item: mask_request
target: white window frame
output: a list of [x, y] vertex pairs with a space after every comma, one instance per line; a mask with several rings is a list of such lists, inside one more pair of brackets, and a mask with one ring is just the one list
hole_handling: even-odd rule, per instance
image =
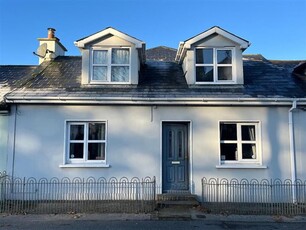
[[[93, 84], [130, 84], [131, 82], [131, 48], [129, 47], [123, 47], [119, 46], [121, 47], [92, 47], [90, 53], [90, 83]], [[120, 82], [116, 81], [116, 82], [111, 80], [111, 68], [117, 66], [124, 66], [129, 67], [129, 80], [124, 82]], [[112, 49], [128, 49], [129, 51], [129, 64], [113, 64], [111, 63], [112, 55]], [[107, 78], [104, 82], [104, 80], [93, 80], [93, 67], [95, 66], [106, 66], [107, 68]], [[107, 51], [107, 64], [94, 64], [93, 61], [93, 57], [94, 51]]]
[[[225, 165], [230, 164], [228, 165], [243, 164], [251, 164], [262, 165], [262, 161], [261, 142], [261, 128], [260, 130], [261, 125], [259, 121], [219, 121], [219, 127], [218, 125], [219, 135], [219, 141], [218, 139], [219, 147], [219, 165]], [[221, 145], [222, 143], [231, 144], [237, 144], [237, 153], [238, 159], [236, 160], [223, 160], [221, 156]], [[237, 130], [237, 140], [221, 140], [221, 131], [220, 133], [221, 124], [236, 124]], [[244, 125], [254, 125], [255, 127], [255, 137], [256, 137], [255, 141], [243, 141], [242, 139], [241, 126], [243, 126]], [[242, 144], [255, 144], [256, 146], [256, 159], [242, 159]]]
[[[236, 70], [235, 53], [235, 48], [233, 47], [196, 47], [194, 53], [194, 57], [195, 69], [194, 73], [195, 81], [196, 84], [231, 84], [236, 83], [236, 76], [235, 74]], [[213, 73], [214, 77], [213, 81], [209, 82], [210, 81], [203, 82], [205, 81], [197, 81], [196, 71], [196, 67], [204, 67], [206, 66], [212, 66], [213, 68]], [[198, 49], [202, 50], [203, 49], [213, 49], [213, 63], [211, 64], [202, 64], [196, 63], [196, 50], [198, 50]], [[230, 50], [232, 53], [232, 63], [230, 64], [218, 64], [217, 61], [217, 51], [219, 51], [220, 50]], [[218, 67], [232, 67], [232, 79], [230, 80], [218, 80]]]
[[[65, 139], [64, 164], [59, 166], [64, 168], [67, 167], [110, 167], [107, 163], [107, 129], [108, 131], [107, 121], [103, 120], [69, 120], [65, 121]], [[88, 144], [91, 143], [104, 143], [105, 145], [105, 156], [104, 160], [88, 160]], [[105, 125], [105, 136], [104, 140], [88, 140], [89, 123], [101, 123]], [[73, 159], [69, 157], [70, 155], [70, 143], [84, 143], [83, 150], [83, 158], [81, 159]], [[84, 125], [84, 140], [70, 140], [70, 129], [71, 125]]]

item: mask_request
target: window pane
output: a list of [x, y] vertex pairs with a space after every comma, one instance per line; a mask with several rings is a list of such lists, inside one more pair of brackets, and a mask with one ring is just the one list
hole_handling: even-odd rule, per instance
[[70, 140], [84, 140], [84, 125], [70, 125]]
[[232, 80], [232, 67], [218, 67], [218, 80]]
[[199, 64], [213, 64], [213, 49], [196, 49], [196, 63]]
[[211, 66], [206, 66], [204, 67], [196, 67], [196, 81], [199, 82], [212, 82], [214, 81], [213, 74], [213, 67]]
[[88, 136], [89, 134], [88, 139], [91, 140], [105, 140], [105, 124], [101, 123], [89, 123], [89, 129]]
[[102, 51], [98, 50], [100, 51], [95, 50], [94, 52], [93, 50], [93, 64], [107, 64], [107, 51], [105, 50], [100, 50]]
[[232, 51], [230, 50], [218, 50], [217, 53], [217, 63], [220, 64], [232, 64]]
[[253, 125], [244, 125], [241, 127], [242, 131], [242, 140], [247, 141], [254, 141], [256, 140], [255, 131], [255, 126]]
[[112, 51], [112, 64], [129, 64], [129, 49], [113, 48]]
[[107, 67], [94, 66], [93, 69], [92, 81], [93, 80], [106, 81], [107, 79]]
[[82, 143], [70, 143], [70, 152], [69, 150], [70, 155], [69, 158], [72, 159], [78, 159], [83, 158], [83, 150], [84, 144]]
[[128, 82], [129, 80], [129, 67], [125, 66], [118, 66], [114, 67], [114, 65], [111, 70], [111, 81], [116, 82]]
[[89, 143], [88, 146], [88, 160], [105, 160], [105, 143]]
[[237, 140], [237, 131], [236, 124], [221, 124], [220, 127], [220, 136], [221, 140]]
[[237, 154], [237, 144], [226, 144], [222, 143], [221, 146], [221, 160], [236, 160], [238, 159]]
[[242, 144], [242, 158], [245, 159], [256, 159], [256, 145], [254, 144]]

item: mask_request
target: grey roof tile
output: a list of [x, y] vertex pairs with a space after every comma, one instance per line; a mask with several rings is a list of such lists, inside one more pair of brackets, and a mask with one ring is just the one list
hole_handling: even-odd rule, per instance
[[154, 48], [148, 49], [146, 51], [146, 59], [149, 60], [161, 61], [174, 62], [175, 60], [176, 55], [177, 51], [176, 49], [164, 46], [159, 46]]
[[[34, 70], [34, 67], [29, 67], [27, 71], [32, 70], [34, 74], [25, 73], [27, 83], [22, 82], [22, 87], [9, 94], [12, 96], [20, 97], [24, 96], [77, 97], [110, 97], [151, 98], [253, 98], [263, 98], [306, 97], [306, 83], [300, 80], [291, 75], [288, 70], [294, 64], [270, 62], [259, 55], [247, 55], [244, 59], [244, 77], [245, 81], [244, 85], [220, 85], [188, 86], [181, 66], [174, 62], [156, 61], [147, 61], [140, 71], [139, 85], [113, 85], [81, 86], [81, 57], [59, 57], [50, 62], [45, 62]], [[6, 81], [4, 77], [2, 81]]]
[[11, 91], [23, 86], [25, 82], [27, 82], [30, 78], [34, 77], [32, 75], [33, 72], [36, 68], [36, 66], [32, 66], [14, 65], [0, 65], [0, 104], [3, 103], [3, 99], [4, 95]]

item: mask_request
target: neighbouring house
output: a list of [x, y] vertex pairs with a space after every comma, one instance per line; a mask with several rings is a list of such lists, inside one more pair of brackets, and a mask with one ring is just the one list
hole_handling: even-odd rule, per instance
[[[0, 172], [6, 171], [7, 165], [8, 132], [10, 111], [10, 107], [7, 103], [6, 105], [4, 95], [18, 88], [31, 77], [31, 75], [36, 68], [36, 66], [28, 66], [24, 65], [24, 66], [20, 65], [16, 66], [4, 65], [0, 67]], [[12, 134], [15, 132], [13, 130]]]
[[[173, 49], [165, 47], [153, 49], [146, 53], [145, 42], [110, 27], [74, 42], [81, 52], [81, 56], [65, 56], [66, 49], [55, 36], [54, 29], [49, 29], [48, 38], [39, 39], [40, 46], [37, 52], [40, 65], [36, 67], [1, 66], [1, 81], [12, 81], [16, 78], [23, 82], [11, 87], [5, 86], [8, 91], [2, 99], [6, 117], [1, 115], [1, 135], [8, 135], [7, 156], [1, 152], [1, 160], [7, 158], [7, 164], [1, 163], [1, 167], [5, 167], [9, 175], [20, 177], [50, 178], [55, 177], [136, 177], [155, 176], [159, 193], [186, 192], [201, 196], [201, 177], [209, 178], [266, 179], [306, 179], [306, 98], [305, 65], [297, 61], [270, 61], [259, 55], [243, 55], [243, 51], [249, 48], [250, 42], [219, 27], [213, 27], [181, 43], [173, 57]], [[6, 146], [3, 141], [1, 145], [2, 152]]]
[[146, 50], [146, 60], [149, 61], [151, 60], [169, 62], [174, 62], [175, 60], [176, 55], [177, 51], [176, 49], [164, 46], [157, 46], [159, 47], [151, 48]]

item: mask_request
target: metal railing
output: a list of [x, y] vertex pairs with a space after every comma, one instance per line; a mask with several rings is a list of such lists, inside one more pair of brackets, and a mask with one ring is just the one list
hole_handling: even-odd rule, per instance
[[117, 212], [118, 213], [143, 213], [153, 211], [155, 208], [156, 184], [155, 177], [152, 178], [148, 177], [141, 179], [135, 177], [130, 179], [124, 177], [119, 179], [115, 178], [105, 179], [104, 177], [96, 179], [92, 177], [86, 178], [75, 178], [71, 179], [67, 178], [53, 178], [49, 180], [44, 178], [40, 179], [30, 178], [17, 178], [3, 177], [0, 181], [0, 213], [80, 213], [84, 212], [91, 213]]
[[271, 214], [278, 215], [297, 215], [306, 213], [306, 181], [297, 180], [293, 184], [291, 180], [281, 180], [277, 179], [273, 180], [266, 180], [266, 179], [259, 181], [255, 179], [249, 180], [244, 179], [240, 180], [235, 179], [227, 180], [229, 179], [202, 178], [202, 202], [203, 208], [210, 212], [217, 213], [240, 214], [252, 214], [267, 215]]

